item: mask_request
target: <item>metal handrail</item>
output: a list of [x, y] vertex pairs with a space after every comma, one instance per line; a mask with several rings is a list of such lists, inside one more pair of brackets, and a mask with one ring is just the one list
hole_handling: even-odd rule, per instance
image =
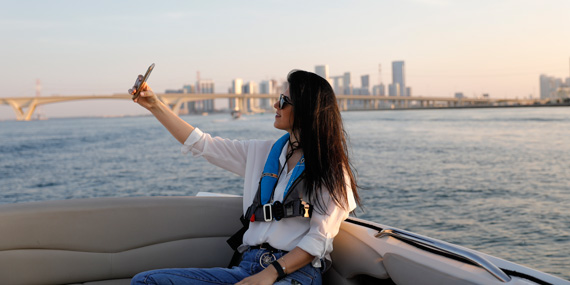
[[499, 280], [503, 282], [509, 282], [511, 279], [506, 273], [485, 258], [475, 253], [467, 251], [458, 247], [422, 237], [408, 232], [404, 232], [396, 229], [391, 229], [387, 228], [379, 232], [374, 236], [377, 238], [381, 238], [385, 236], [389, 236], [398, 239], [410, 242], [414, 244], [418, 244], [452, 255], [461, 259], [466, 260], [482, 268], [491, 274]]

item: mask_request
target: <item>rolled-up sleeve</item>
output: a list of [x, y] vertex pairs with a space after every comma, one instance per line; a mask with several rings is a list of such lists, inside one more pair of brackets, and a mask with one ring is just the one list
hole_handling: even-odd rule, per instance
[[356, 208], [356, 204], [352, 192], [351, 188], [347, 188], [348, 196], [348, 209], [338, 206], [331, 198], [328, 191], [323, 191], [322, 199], [326, 202], [327, 208], [326, 214], [320, 211], [315, 209], [311, 218], [309, 231], [301, 240], [297, 246], [315, 257], [313, 261], [313, 266], [320, 267], [320, 260], [326, 257], [333, 249], [333, 242], [334, 238], [338, 233], [342, 222], [348, 217], [350, 212]]
[[[204, 134], [200, 129], [196, 128], [190, 133], [190, 134], [186, 140], [181, 148], [181, 153], [186, 154], [192, 150], [193, 150], [193, 146], [199, 141], [201, 140]], [[197, 152], [192, 154], [198, 155], [198, 154], [203, 148], [204, 147], [197, 149], [196, 147], [195, 152]]]

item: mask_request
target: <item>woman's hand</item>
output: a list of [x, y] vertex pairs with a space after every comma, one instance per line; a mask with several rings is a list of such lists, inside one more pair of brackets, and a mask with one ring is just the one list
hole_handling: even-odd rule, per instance
[[238, 283], [235, 284], [238, 285], [244, 285], [249, 284], [255, 285], [270, 284], [274, 284], [278, 276], [277, 272], [273, 266], [269, 266], [262, 271], [254, 275], [248, 277], [244, 279]]
[[[194, 129], [195, 128], [179, 117], [166, 105], [161, 102], [151, 88], [145, 83], [143, 83], [138, 97], [132, 100], [151, 112], [169, 131], [182, 145]], [[133, 94], [134, 86], [133, 89], [129, 90], [129, 94]]]
[[[142, 84], [141, 88], [141, 92], [140, 92], [138, 97], [133, 100], [133, 101], [137, 103], [143, 107], [149, 110], [155, 107], [159, 104], [160, 104], [160, 101], [148, 84], [146, 82]], [[134, 86], [133, 89], [131, 90], [134, 90]]]

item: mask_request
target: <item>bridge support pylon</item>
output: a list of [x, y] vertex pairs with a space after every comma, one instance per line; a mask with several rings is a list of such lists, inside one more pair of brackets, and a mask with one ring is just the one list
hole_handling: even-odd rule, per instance
[[180, 114], [180, 110], [182, 105], [185, 101], [181, 98], [171, 101], [164, 97], [165, 96], [160, 96], [159, 99], [160, 100], [169, 108], [176, 114], [178, 115]]
[[[31, 100], [23, 103], [19, 103], [14, 100], [7, 100], [8, 104], [11, 106], [15, 113], [18, 121], [30, 121], [35, 110], [38, 104], [36, 98]], [[26, 107], [28, 108], [25, 112], [24, 109], [22, 109]]]

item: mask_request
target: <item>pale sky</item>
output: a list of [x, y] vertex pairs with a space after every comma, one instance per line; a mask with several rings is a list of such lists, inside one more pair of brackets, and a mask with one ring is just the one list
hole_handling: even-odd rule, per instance
[[[291, 69], [314, 70], [315, 65], [328, 64], [331, 76], [351, 72], [353, 86], [360, 87], [360, 75], [370, 74], [372, 84], [379, 82], [378, 65], [382, 65], [382, 82], [391, 83], [391, 61], [404, 60], [406, 65], [406, 84], [411, 87], [414, 96], [431, 96], [452, 97], [455, 92], [462, 92], [471, 98], [488, 92], [492, 98], [539, 97], [539, 74], [545, 74], [562, 78], [570, 77], [570, 0], [444, 0], [295, 1], [76, 1], [18, 1], [1, 1], [0, 20], [0, 53], [2, 57], [0, 73], [0, 97], [34, 96], [36, 78], [42, 81], [42, 96], [125, 93], [137, 75], [152, 63], [157, 63], [149, 82], [154, 90], [161, 93], [166, 89], [177, 89], [195, 82], [197, 70], [203, 79], [214, 79], [217, 93], [226, 93], [233, 78], [255, 81], [270, 79], [283, 80]], [[85, 115], [112, 115], [145, 113], [141, 108], [130, 102], [93, 100], [47, 105], [42, 110], [49, 117]], [[0, 119], [15, 119], [12, 108], [0, 104]]]

